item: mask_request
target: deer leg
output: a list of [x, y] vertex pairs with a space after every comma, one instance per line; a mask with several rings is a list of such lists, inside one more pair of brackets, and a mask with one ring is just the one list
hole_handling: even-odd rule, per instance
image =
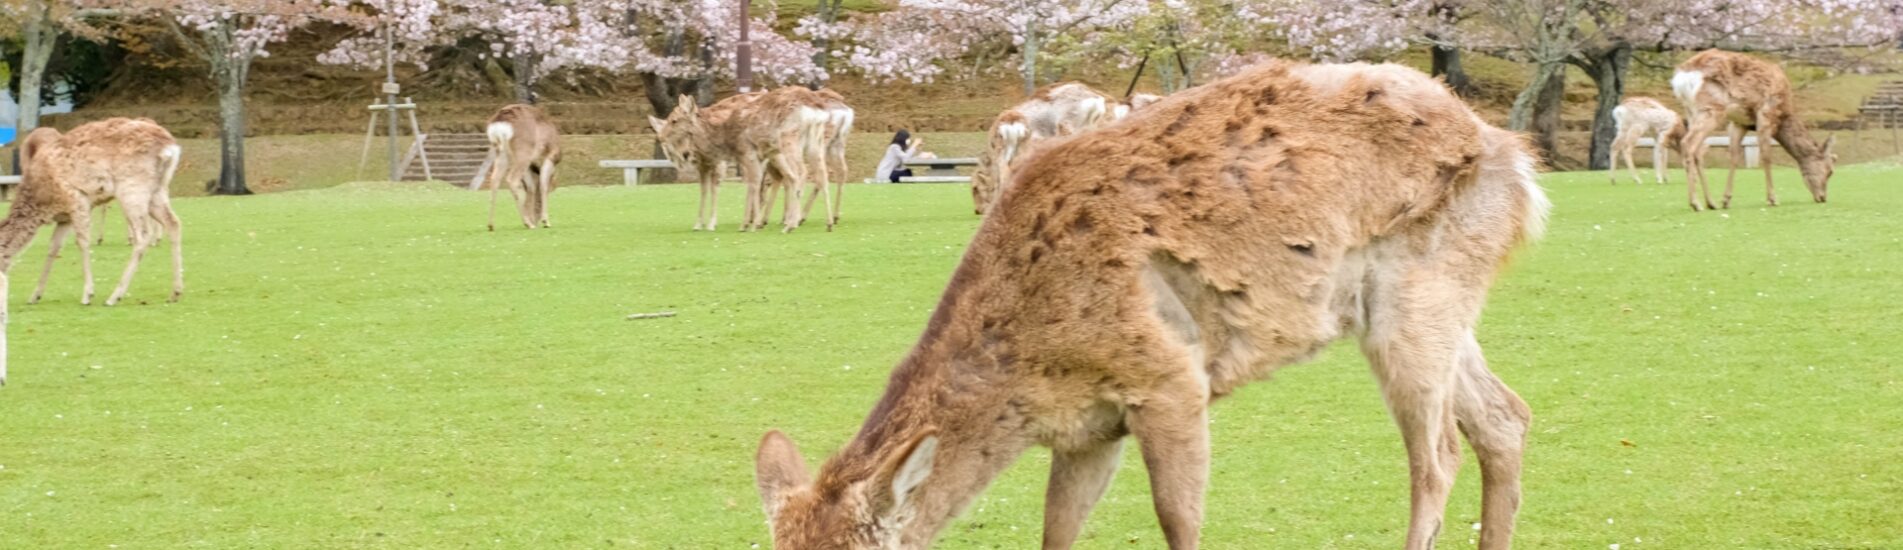
[[[1704, 163], [1708, 149], [1706, 138], [1724, 122], [1722, 110], [1710, 111], [1695, 111], [1681, 144], [1687, 176], [1687, 185], [1688, 201], [1695, 212], [1702, 210], [1697, 197], [1697, 192], [1708, 187]], [[1703, 206], [1709, 208], [1708, 197]]]
[[1049, 482], [1047, 487], [1044, 516], [1043, 549], [1048, 550], [1070, 549], [1078, 536], [1089, 513], [1105, 492], [1117, 469], [1123, 441], [1119, 439], [1094, 443], [1075, 449], [1054, 450]]
[[773, 162], [777, 169], [785, 176], [785, 180], [788, 184], [788, 197], [782, 212], [782, 233], [789, 233], [798, 227], [801, 221], [799, 214], [799, 209], [795, 207], [798, 198], [806, 193], [805, 170], [783, 150], [774, 156]]
[[813, 206], [819, 202], [825, 202], [826, 227], [827, 231], [831, 232], [835, 224], [835, 220], [830, 178], [831, 171], [828, 165], [828, 160], [823, 152], [816, 152], [808, 157], [807, 166], [812, 167], [807, 174], [809, 178], [815, 181], [815, 193], [807, 196], [802, 207], [801, 217], [802, 221], [810, 215]]
[[[82, 305], [90, 305], [95, 292], [95, 285], [92, 267], [92, 240], [90, 236], [90, 220], [84, 218], [73, 220], [72, 229], [75, 233], [75, 243], [80, 250], [80, 255], [82, 275]], [[133, 212], [134, 204], [126, 201], [121, 201], [122, 212]], [[137, 246], [138, 228], [128, 229], [135, 237], [135, 249]], [[143, 211], [143, 205], [139, 204], [139, 209]], [[86, 214], [85, 211], [77, 214]]]
[[153, 202], [152, 211], [153, 217], [165, 232], [166, 238], [170, 243], [174, 275], [173, 292], [170, 301], [176, 302], [181, 298], [184, 288], [184, 271], [182, 257], [182, 226], [170, 204], [168, 197], [161, 195]]
[[761, 208], [759, 204], [763, 174], [765, 167], [763, 162], [755, 155], [750, 155], [742, 160], [740, 166], [743, 183], [746, 188], [746, 193], [742, 231], [753, 231], [759, 229], [755, 222], [762, 218]]
[[1209, 437], [1206, 413], [1207, 390], [1205, 385], [1197, 383], [1177, 383], [1177, 391], [1167, 391], [1131, 408], [1126, 420], [1132, 434], [1138, 438], [1151, 483], [1153, 504], [1170, 550], [1192, 550], [1198, 547], [1200, 526], [1203, 515], [1203, 498], [1208, 476], [1209, 458]]
[[141, 228], [137, 232], [140, 236], [133, 246], [133, 251], [119, 283], [106, 301], [107, 306], [116, 305], [125, 295], [142, 259], [143, 255], [156, 238], [147, 237], [152, 233], [145, 227], [152, 214], [149, 205], [140, 200], [121, 200], [121, 207], [129, 222]]
[[[782, 191], [790, 192], [787, 188], [787, 182], [784, 174], [771, 167], [764, 172], [764, 195], [758, 210], [761, 218], [758, 223], [758, 227], [764, 227], [773, 205], [777, 202]], [[789, 206], [796, 201], [796, 197], [788, 197], [787, 202]]]
[[50, 240], [47, 259], [37, 286], [27, 302], [29, 304], [35, 304], [42, 298], [46, 285], [65, 239], [73, 231], [72, 224], [68, 223], [56, 224], [55, 230]]
[[1667, 139], [1667, 132], [1661, 131], [1655, 139], [1657, 145], [1652, 149], [1653, 163], [1655, 171], [1655, 178], [1657, 183], [1662, 185], [1666, 183], [1667, 160], [1665, 139]]
[[841, 180], [833, 184], [833, 188], [831, 220], [835, 225], [841, 220], [844, 183], [848, 176], [848, 170], [844, 154], [843, 143], [832, 155], [833, 159], [829, 161], [829, 178], [836, 174]]
[[[1730, 160], [1725, 188], [1720, 205], [1721, 208], [1728, 209], [1733, 195], [1736, 172], [1744, 162], [1744, 151], [1743, 140], [1745, 133], [1745, 129], [1737, 124], [1730, 124], [1728, 128], [1728, 136], [1729, 142], [1728, 153]], [[1707, 208], [1709, 208], [1709, 198], [1707, 198]]]
[[552, 187], [556, 165], [551, 159], [544, 159], [541, 168], [541, 176], [538, 188], [538, 197], [537, 202], [539, 209], [538, 216], [541, 226], [545, 228], [551, 227], [548, 211], [548, 201], [552, 191]]
[[[101, 227], [104, 218], [103, 214], [109, 209], [109, 203], [102, 203], [94, 206], [93, 218], [91, 225], [91, 232], [96, 240], [95, 244], [103, 245], [103, 231]], [[129, 235], [129, 242], [136, 237]]]
[[525, 162], [512, 167], [509, 175], [510, 191], [515, 199], [519, 217], [526, 228], [532, 229], [536, 227], [533, 215], [535, 208], [533, 202], [537, 193], [533, 188], [534, 184], [529, 173], [529, 164]]
[[[1398, 311], [1380, 311], [1370, 316], [1380, 323], [1386, 316], [1393, 327], [1376, 327], [1377, 334], [1363, 339], [1364, 350], [1380, 384], [1391, 413], [1402, 435], [1409, 461], [1411, 497], [1409, 526], [1405, 547], [1410, 550], [1427, 550], [1432, 548], [1442, 526], [1446, 503], [1457, 471], [1460, 455], [1453, 412], [1453, 402], [1456, 386], [1454, 340], [1433, 327], [1394, 318], [1406, 314]], [[1420, 296], [1403, 290], [1403, 298]]]
[[1505, 550], [1510, 548], [1516, 514], [1521, 502], [1520, 474], [1526, 436], [1532, 416], [1525, 402], [1488, 369], [1478, 343], [1470, 330], [1459, 344], [1457, 373], [1459, 388], [1454, 404], [1454, 413], [1460, 428], [1478, 458], [1482, 475], [1482, 517], [1479, 549], [1484, 550]]
[[510, 168], [509, 156], [501, 152], [497, 153], [487, 179], [491, 185], [491, 200], [488, 225], [489, 231], [495, 231], [495, 215], [498, 196], [502, 187], [507, 184], [507, 175]]
[[1777, 123], [1768, 117], [1759, 116], [1756, 134], [1759, 138], [1760, 153], [1759, 158], [1765, 177], [1767, 201], [1770, 206], [1778, 206], [1778, 201], [1775, 194], [1772, 171], [1773, 166], [1771, 150], [1769, 146], [1771, 136], [1775, 136], [1777, 132]]

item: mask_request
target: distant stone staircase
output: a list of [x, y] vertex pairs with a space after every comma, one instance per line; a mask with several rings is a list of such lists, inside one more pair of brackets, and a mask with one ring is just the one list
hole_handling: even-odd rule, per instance
[[413, 151], [406, 158], [402, 177], [402, 181], [441, 181], [461, 187], [470, 188], [487, 164], [489, 145], [485, 134], [472, 133], [468, 134], [430, 134], [425, 138], [423, 147], [428, 165], [428, 173], [425, 172], [424, 160]]

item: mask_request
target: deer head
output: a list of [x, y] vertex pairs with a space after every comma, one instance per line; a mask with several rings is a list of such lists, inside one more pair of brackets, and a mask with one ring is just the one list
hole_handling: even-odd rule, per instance
[[48, 127], [40, 127], [29, 133], [21, 143], [20, 148], [21, 157], [20, 161], [22, 166], [30, 168], [33, 159], [49, 146], [55, 144], [62, 137], [62, 133], [56, 129]]
[[[776, 550], [801, 550], [816, 549], [869, 550], [899, 547], [903, 529], [911, 514], [914, 492], [930, 476], [938, 443], [935, 430], [926, 430], [884, 456], [874, 458], [873, 468], [836, 467], [832, 475], [823, 474], [817, 482], [811, 481], [805, 464], [794, 442], [776, 430], [765, 434], [756, 457], [756, 481], [772, 533]], [[871, 472], [863, 479], [849, 479], [851, 471]]]
[[1826, 202], [1828, 180], [1833, 175], [1836, 156], [1834, 152], [1835, 138], [1834, 134], [1828, 137], [1816, 154], [1805, 155], [1797, 160], [1807, 188], [1812, 195], [1815, 202], [1822, 203]]
[[678, 99], [677, 107], [664, 119], [649, 117], [650, 124], [656, 132], [658, 140], [664, 152], [677, 167], [689, 168], [702, 154], [696, 145], [696, 138], [701, 126], [699, 118], [699, 107], [691, 96], [681, 95]]

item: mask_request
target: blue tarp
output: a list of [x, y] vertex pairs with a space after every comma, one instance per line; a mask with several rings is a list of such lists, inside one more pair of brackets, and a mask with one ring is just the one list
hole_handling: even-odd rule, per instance
[[0, 129], [0, 146], [4, 146], [12, 143], [17, 136], [17, 129], [13, 127], [4, 127]]

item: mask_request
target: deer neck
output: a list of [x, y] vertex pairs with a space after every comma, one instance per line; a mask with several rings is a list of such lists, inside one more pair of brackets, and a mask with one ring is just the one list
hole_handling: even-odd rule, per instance
[[50, 217], [22, 197], [16, 196], [12, 207], [5, 218], [0, 220], [0, 272], [8, 271], [18, 258], [18, 254], [32, 241], [41, 227], [49, 221]]
[[1792, 116], [1785, 116], [1780, 122], [1775, 137], [1785, 150], [1795, 158], [1801, 160], [1809, 160], [1822, 155], [1822, 147], [1811, 138], [1807, 127], [1799, 118]]
[[903, 530], [907, 547], [924, 547], [980, 492], [1034, 442], [1023, 434], [1024, 422], [1008, 371], [1016, 360], [1003, 339], [979, 322], [978, 310], [987, 307], [1009, 307], [983, 297], [978, 279], [997, 274], [978, 266], [992, 263], [967, 258], [961, 265], [917, 344], [892, 372], [886, 391], [854, 439], [820, 470], [822, 480], [830, 475], [847, 482], [869, 479], [882, 463], [927, 429], [935, 429], [939, 444], [931, 475], [913, 492]]

